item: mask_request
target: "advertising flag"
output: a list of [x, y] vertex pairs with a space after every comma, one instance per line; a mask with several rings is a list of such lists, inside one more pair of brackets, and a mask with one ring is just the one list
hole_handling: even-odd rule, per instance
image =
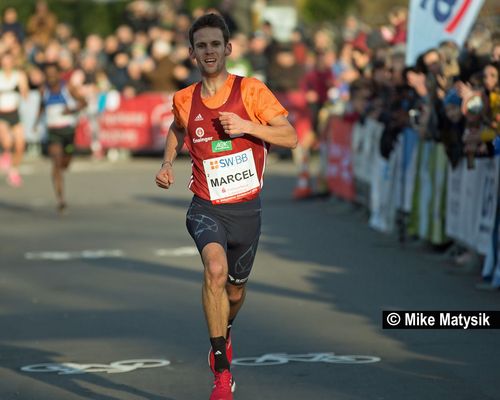
[[406, 60], [406, 65], [413, 65], [420, 54], [430, 49], [439, 45], [439, 43], [445, 40], [452, 40], [461, 48], [485, 0], [410, 0], [410, 7], [408, 27], [408, 38]]

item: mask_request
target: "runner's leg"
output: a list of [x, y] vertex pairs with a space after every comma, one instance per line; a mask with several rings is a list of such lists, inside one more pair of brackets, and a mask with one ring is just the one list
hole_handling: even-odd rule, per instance
[[226, 291], [226, 285], [228, 273], [228, 269], [226, 255], [223, 247], [217, 243], [209, 243], [203, 249], [201, 254], [203, 262], [205, 268], [202, 295], [203, 306], [210, 336], [211, 337], [225, 337], [226, 333], [227, 323], [229, 316], [229, 302], [228, 295]]
[[12, 168], [18, 168], [20, 164], [24, 154], [25, 146], [25, 140], [23, 128], [21, 122], [12, 127], [13, 145], [13, 149]]
[[16, 187], [22, 185], [22, 179], [18, 169], [24, 154], [25, 144], [25, 140], [22, 126], [19, 122], [12, 127], [13, 149], [12, 162], [8, 174], [8, 178], [7, 180], [10, 185]]
[[5, 151], [10, 151], [10, 150], [12, 146], [12, 140], [11, 136], [9, 132], [10, 128], [10, 126], [7, 122], [0, 120], [0, 137], [2, 149]]
[[54, 189], [56, 197], [58, 203], [58, 207], [61, 211], [65, 206], [64, 193], [63, 170], [62, 164], [63, 156], [63, 149], [61, 143], [50, 143], [49, 146], [48, 151], [52, 161], [52, 177]]
[[73, 128], [67, 128], [65, 131], [64, 136], [62, 141], [63, 151], [62, 167], [65, 172], [71, 163], [74, 152], [74, 137], [75, 133]]
[[6, 121], [0, 120], [0, 145], [2, 148], [2, 153], [0, 161], [0, 166], [2, 170], [6, 171], [10, 168], [11, 162], [11, 156], [12, 140], [11, 135], [9, 131], [10, 127]]
[[244, 303], [246, 294], [246, 284], [252, 269], [259, 241], [261, 226], [261, 213], [260, 204], [252, 206], [256, 208], [240, 212], [232, 215], [228, 239], [228, 250], [227, 254], [229, 279], [226, 285], [230, 307], [228, 326], [232, 324]]
[[67, 154], [65, 153], [62, 158], [62, 167], [63, 171], [67, 170], [72, 160], [72, 154]]
[[202, 258], [205, 269], [204, 274], [204, 280], [202, 292], [203, 300], [203, 306], [207, 322], [212, 350], [214, 357], [213, 372], [217, 373], [230, 369], [230, 365], [227, 355], [227, 346], [226, 337], [227, 323], [229, 315], [229, 301], [225, 285], [228, 278], [228, 269], [225, 250], [219, 243], [209, 243], [202, 249]]
[[246, 285], [241, 285], [237, 286], [229, 283], [226, 286], [226, 290], [228, 294], [229, 303], [230, 307], [229, 317], [228, 321], [234, 320], [242, 306], [244, 302], [246, 294]]

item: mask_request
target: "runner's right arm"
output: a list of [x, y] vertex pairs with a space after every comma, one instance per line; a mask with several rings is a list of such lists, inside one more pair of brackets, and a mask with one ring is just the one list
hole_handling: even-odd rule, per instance
[[180, 125], [174, 120], [171, 125], [168, 132], [166, 142], [164, 154], [164, 160], [160, 170], [156, 176], [156, 185], [167, 190], [174, 182], [173, 163], [177, 155], [180, 151], [183, 145], [186, 132], [184, 127]]

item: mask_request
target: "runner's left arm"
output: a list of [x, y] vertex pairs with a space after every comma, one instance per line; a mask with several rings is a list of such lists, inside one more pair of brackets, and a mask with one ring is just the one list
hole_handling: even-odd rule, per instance
[[271, 144], [288, 148], [295, 148], [297, 145], [297, 134], [294, 128], [289, 122], [287, 118], [283, 115], [279, 115], [269, 120], [267, 125], [263, 125], [249, 120], [245, 120], [235, 113], [229, 112], [220, 112], [219, 119], [223, 127], [226, 134], [230, 135], [238, 135], [243, 133], [251, 135]]

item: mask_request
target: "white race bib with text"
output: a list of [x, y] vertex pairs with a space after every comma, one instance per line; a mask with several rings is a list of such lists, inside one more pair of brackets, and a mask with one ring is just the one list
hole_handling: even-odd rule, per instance
[[250, 195], [260, 190], [260, 182], [257, 173], [252, 151], [250, 148], [246, 150], [238, 153], [215, 158], [208, 159], [203, 161], [205, 174], [211, 200], [214, 204], [219, 203], [230, 202], [248, 195]]

